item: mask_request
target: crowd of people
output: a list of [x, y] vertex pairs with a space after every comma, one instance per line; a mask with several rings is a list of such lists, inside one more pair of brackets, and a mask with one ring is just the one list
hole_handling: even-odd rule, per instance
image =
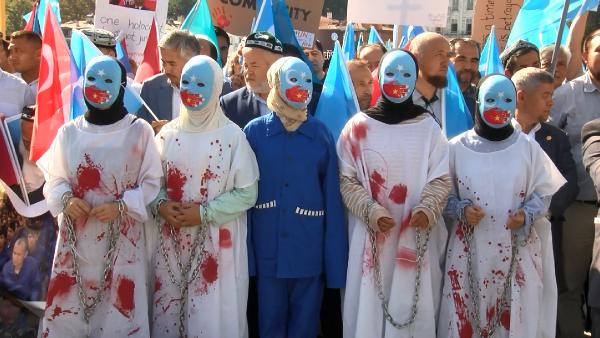
[[[481, 47], [469, 38], [449, 39], [432, 31], [418, 34], [405, 49], [388, 50], [381, 44], [364, 44], [347, 64], [360, 109], [345, 125], [338, 139], [314, 116], [328, 70], [320, 41], [302, 51], [282, 43], [268, 32], [251, 33], [234, 49], [226, 32], [216, 27], [217, 44], [179, 29], [164, 35], [158, 44], [163, 72], [136, 85], [116, 57], [114, 34], [95, 28], [84, 31], [104, 54], [87, 63], [82, 88], [87, 112], [62, 126], [48, 151], [36, 162], [29, 161], [30, 125], [33, 118], [42, 39], [34, 32], [16, 31], [0, 50], [0, 118], [21, 114], [23, 132], [19, 150], [27, 195], [44, 196], [50, 212], [31, 220], [18, 215], [4, 197], [0, 215], [0, 288], [21, 299], [47, 301], [39, 332], [44, 337], [376, 337], [583, 337], [589, 321], [593, 337], [600, 337], [600, 238], [595, 230], [600, 182], [600, 29], [584, 32], [586, 14], [572, 23], [568, 46], [539, 48], [527, 41], [516, 41], [499, 55], [505, 72], [483, 75], [478, 71]], [[449, 140], [446, 136], [448, 68], [452, 64], [474, 127]], [[128, 112], [123, 101], [127, 85], [138, 91], [145, 104], [138, 112]], [[554, 50], [558, 50], [555, 73], [550, 73]]]

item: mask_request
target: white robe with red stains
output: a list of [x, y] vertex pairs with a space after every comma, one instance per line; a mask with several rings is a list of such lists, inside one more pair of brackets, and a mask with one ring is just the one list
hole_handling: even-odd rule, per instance
[[[61, 127], [51, 147], [38, 163], [45, 175], [46, 183], [44, 191], [49, 208], [53, 215], [59, 215], [60, 227], [51, 278], [49, 283], [46, 308], [42, 323], [42, 337], [82, 337], [89, 334], [93, 337], [149, 337], [149, 328], [147, 286], [147, 258], [143, 227], [148, 216], [146, 207], [158, 194], [162, 174], [159, 157], [153, 138], [153, 131], [148, 123], [131, 115], [127, 115], [115, 124], [103, 126], [92, 125], [80, 117]], [[75, 196], [84, 200], [93, 207], [122, 198], [127, 205], [128, 211], [121, 223], [113, 267], [106, 284], [104, 298], [98, 305], [88, 325], [84, 321], [73, 270], [73, 258], [67, 242], [67, 234], [62, 215], [62, 195], [71, 190]], [[94, 298], [102, 277], [107, 247], [108, 225], [91, 217], [75, 223], [76, 241], [79, 267], [87, 295]]]
[[[164, 172], [168, 199], [188, 203], [206, 203], [235, 188], [246, 188], [257, 182], [259, 173], [254, 154], [247, 141], [245, 135], [238, 126], [229, 121], [225, 126], [210, 131], [193, 133], [180, 130], [174, 122], [166, 125], [156, 137]], [[190, 285], [186, 302], [186, 333], [188, 337], [218, 337], [223, 338], [246, 337], [248, 333], [246, 317], [246, 307], [248, 287], [248, 264], [246, 240], [247, 222], [245, 211], [238, 218], [225, 224], [212, 224], [206, 242], [198, 276]], [[152, 337], [179, 337], [179, 312], [181, 304], [179, 288], [171, 282], [162, 250], [159, 246], [154, 254], [155, 286], [153, 301]], [[198, 227], [185, 227], [176, 232], [182, 255], [181, 260], [184, 265], [189, 261], [191, 248]], [[169, 233], [169, 227], [165, 222], [161, 227], [161, 235], [167, 248], [170, 266], [177, 279], [181, 279]]]
[[[534, 192], [543, 197], [553, 195], [565, 181], [560, 173], [538, 144], [519, 132], [517, 141], [502, 150], [487, 153], [475, 151], [465, 146], [461, 141], [471, 130], [450, 141], [450, 160], [454, 194], [461, 200], [468, 199], [483, 209], [485, 216], [475, 228], [473, 240], [473, 254], [474, 276], [479, 299], [480, 326], [484, 329], [497, 310], [502, 291], [509, 269], [512, 249], [511, 232], [506, 227], [508, 216], [522, 206]], [[511, 290], [510, 309], [502, 313], [494, 337], [509, 337], [554, 338], [557, 296], [549, 221], [543, 217], [534, 222], [525, 246], [520, 246], [514, 275], [511, 280]], [[438, 326], [438, 337], [459, 338], [479, 337], [473, 321], [474, 317], [467, 272], [467, 258], [463, 229], [458, 222], [452, 226], [447, 252], [444, 288]]]
[[[389, 211], [397, 225], [385, 237], [381, 236], [378, 240], [385, 298], [389, 300], [389, 307], [392, 317], [399, 322], [406, 322], [411, 315], [416, 272], [416, 244], [415, 229], [408, 226], [412, 209], [419, 204], [422, 191], [428, 182], [448, 174], [448, 144], [439, 127], [431, 116], [414, 123], [386, 125], [360, 112], [347, 123], [338, 142], [341, 175], [357, 178], [376, 201]], [[418, 308], [415, 322], [406, 329], [398, 330], [384, 320], [381, 304], [375, 283], [370, 240], [365, 222], [348, 213], [350, 249], [343, 315], [344, 337], [384, 337], [388, 338], [405, 337], [434, 337], [442, 278], [442, 264], [447, 236], [447, 230], [441, 220], [432, 227], [428, 249], [423, 263]]]

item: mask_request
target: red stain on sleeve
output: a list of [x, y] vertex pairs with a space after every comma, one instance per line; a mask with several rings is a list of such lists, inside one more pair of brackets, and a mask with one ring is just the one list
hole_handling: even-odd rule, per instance
[[200, 193], [202, 198], [206, 201], [208, 197], [207, 181], [212, 180], [218, 178], [218, 176], [208, 168], [207, 168], [203, 174], [201, 176], [201, 184]]
[[101, 175], [102, 167], [99, 165], [94, 163], [89, 154], [85, 153], [84, 156], [85, 163], [79, 164], [77, 169], [76, 180], [73, 190], [74, 195], [79, 198], [83, 198], [85, 193], [96, 188], [100, 186], [101, 179]]
[[416, 251], [407, 247], [400, 247], [397, 252], [396, 255], [396, 259], [397, 263], [400, 268], [410, 269], [416, 267], [417, 259]]
[[130, 279], [121, 276], [118, 281], [117, 290], [117, 297], [116, 301], [114, 305], [116, 309], [128, 318], [131, 318], [131, 313], [135, 306], [134, 301], [134, 297], [135, 283]]
[[448, 275], [450, 279], [455, 307], [456, 314], [458, 318], [458, 324], [457, 322], [459, 337], [462, 338], [473, 338], [473, 329], [471, 324], [468, 318], [468, 310], [464, 299], [460, 293], [461, 287], [459, 281], [459, 275], [457, 270], [449, 270]]
[[213, 255], [207, 255], [201, 264], [201, 269], [202, 275], [205, 281], [210, 284], [216, 281], [218, 277], [218, 263], [216, 259]]
[[140, 327], [138, 327], [134, 329], [128, 333], [128, 336], [131, 336], [140, 331]]
[[228, 249], [232, 247], [232, 243], [231, 234], [228, 228], [220, 228], [219, 231], [219, 245], [221, 248]]
[[395, 203], [398, 204], [404, 204], [406, 200], [407, 194], [407, 186], [406, 186], [402, 184], [398, 184], [393, 187], [389, 195], [390, 200]]
[[183, 197], [183, 187], [187, 181], [187, 177], [177, 168], [171, 165], [173, 164], [168, 164], [166, 181], [167, 193], [169, 199], [177, 202], [181, 202]]
[[352, 132], [352, 137], [357, 140], [361, 140], [366, 138], [367, 134], [367, 125], [363, 122], [358, 122], [353, 125]]
[[70, 310], [64, 310], [59, 306], [57, 305], [54, 309], [52, 315], [49, 319], [49, 321], [51, 321], [55, 319], [57, 317], [64, 314], [74, 314], [74, 312]]
[[161, 280], [157, 277], [155, 277], [154, 290], [155, 292], [161, 290], [162, 286], [162, 284]]
[[510, 329], [510, 311], [508, 310], [504, 310], [500, 317], [500, 322], [503, 328], [504, 327], [508, 332]]
[[76, 283], [75, 277], [71, 276], [66, 272], [59, 272], [55, 277], [50, 280], [48, 288], [47, 297], [47, 308], [52, 305], [56, 297], [62, 297], [67, 295], [70, 291], [72, 286], [74, 286]]

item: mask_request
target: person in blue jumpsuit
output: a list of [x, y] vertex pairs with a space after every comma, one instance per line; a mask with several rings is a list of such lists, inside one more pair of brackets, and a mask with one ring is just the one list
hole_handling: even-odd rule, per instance
[[249, 211], [248, 248], [250, 274], [255, 275], [257, 280], [260, 336], [264, 338], [309, 338], [317, 336], [321, 301], [324, 286], [331, 288], [345, 288], [348, 253], [347, 228], [339, 186], [339, 174], [334, 140], [327, 127], [318, 120], [307, 115], [307, 107], [312, 95], [311, 71], [303, 61], [294, 57], [284, 57], [275, 62], [268, 71], [268, 81], [271, 88], [267, 101], [271, 113], [253, 120], [243, 129], [257, 157], [260, 175], [257, 205]]

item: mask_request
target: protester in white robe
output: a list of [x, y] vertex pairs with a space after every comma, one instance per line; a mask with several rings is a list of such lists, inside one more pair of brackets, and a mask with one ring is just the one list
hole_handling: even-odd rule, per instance
[[84, 79], [84, 96], [88, 110], [84, 115], [62, 126], [49, 150], [37, 163], [45, 175], [44, 193], [51, 213], [59, 218], [59, 233], [41, 331], [41, 337], [148, 337], [150, 333], [148, 314], [146, 251], [143, 224], [147, 219], [147, 205], [157, 197], [160, 185], [161, 169], [152, 129], [148, 123], [127, 113], [123, 105], [124, 87], [126, 83], [126, 71], [114, 58], [103, 56], [92, 59], [87, 66]]
[[559, 171], [536, 142], [512, 127], [510, 122], [516, 108], [516, 91], [512, 81], [503, 75], [496, 74], [483, 78], [480, 82], [474, 128], [454, 138], [450, 143], [450, 161], [453, 189], [445, 214], [453, 220], [447, 252], [444, 286], [437, 337], [525, 337], [550, 338], [555, 336], [557, 294], [549, 220], [545, 218], [552, 196], [565, 182]]
[[219, 106], [219, 100], [223, 79], [222, 71], [216, 62], [207, 56], [195, 56], [183, 68], [180, 89], [182, 103], [180, 116], [163, 127], [156, 138], [165, 177], [162, 192], [153, 206], [161, 217], [156, 227], [160, 230], [158, 247], [154, 254], [154, 283], [152, 337], [206, 337], [235, 338], [247, 336], [246, 306], [248, 287], [248, 262], [246, 242], [246, 211], [255, 205], [258, 189], [258, 168], [255, 156], [241, 129], [224, 115]]
[[447, 232], [441, 216], [450, 188], [448, 168], [448, 144], [439, 127], [428, 111], [412, 102], [418, 71], [414, 56], [406, 51], [395, 50], [383, 56], [379, 74], [382, 96], [374, 107], [353, 117], [346, 125], [338, 142], [338, 154], [340, 162], [342, 196], [348, 209], [350, 247], [347, 280], [344, 299], [343, 323], [344, 337], [434, 337], [441, 288], [443, 262]]

